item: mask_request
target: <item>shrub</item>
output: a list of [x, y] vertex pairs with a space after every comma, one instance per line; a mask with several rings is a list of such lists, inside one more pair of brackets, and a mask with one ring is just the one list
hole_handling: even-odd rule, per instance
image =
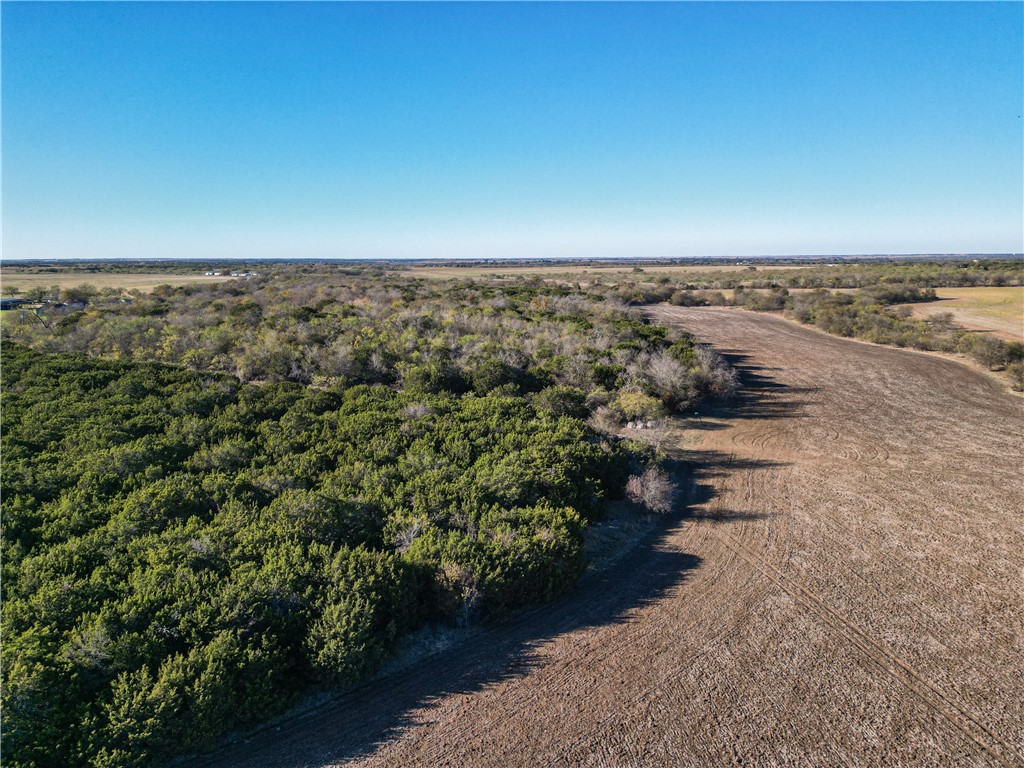
[[621, 424], [620, 415], [610, 407], [602, 405], [596, 408], [588, 423], [594, 429], [600, 432], [610, 433], [616, 431]]
[[1011, 364], [1007, 367], [1007, 371], [1010, 377], [1011, 383], [1011, 387], [1016, 391], [1024, 391], [1024, 362], [1016, 362]]
[[652, 468], [637, 476], [631, 476], [627, 482], [626, 489], [628, 498], [635, 503], [640, 505], [653, 512], [661, 514], [669, 512], [673, 507], [678, 491], [676, 484], [671, 481], [666, 473], [660, 469]]
[[547, 412], [555, 416], [567, 416], [575, 418], [586, 418], [589, 412], [587, 406], [585, 394], [577, 388], [564, 386], [547, 387], [534, 396], [534, 405], [541, 411]]
[[610, 409], [621, 421], [631, 421], [640, 419], [647, 420], [658, 418], [665, 415], [665, 408], [658, 399], [639, 392], [623, 392], [609, 405]]
[[668, 410], [672, 411], [686, 409], [697, 397], [697, 386], [694, 378], [685, 364], [669, 353], [657, 353], [646, 359], [643, 372], [649, 388], [661, 401]]
[[675, 291], [671, 296], [669, 300], [670, 303], [677, 306], [702, 306], [708, 303], [704, 295], [698, 294], [691, 290], [684, 289]]
[[498, 360], [490, 359], [481, 363], [468, 373], [468, 378], [474, 391], [478, 394], [485, 395], [499, 388], [511, 386], [517, 389], [524, 379], [524, 372]]
[[414, 597], [418, 591], [414, 571], [392, 555], [358, 548], [353, 550], [342, 549], [337, 553], [328, 569], [328, 583], [322, 598], [322, 616], [310, 627], [307, 644], [312, 666], [333, 681], [352, 682], [361, 678], [383, 660], [393, 643], [407, 626], [415, 623]]
[[968, 351], [977, 361], [991, 370], [1007, 364], [1007, 354], [1006, 345], [1000, 340], [991, 336], [975, 335], [972, 339]]
[[459, 393], [465, 391], [466, 385], [458, 371], [451, 366], [437, 362], [432, 362], [427, 364], [408, 366], [402, 371], [402, 382], [406, 390], [410, 392], [429, 393], [438, 393], [444, 391]]

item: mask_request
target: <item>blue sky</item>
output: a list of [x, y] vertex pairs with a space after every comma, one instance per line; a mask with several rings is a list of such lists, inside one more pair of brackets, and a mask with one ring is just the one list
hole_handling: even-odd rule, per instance
[[3, 258], [116, 257], [571, 257], [1024, 251], [1024, 95], [1024, 5], [1017, 3], [483, 3], [2, 3]]

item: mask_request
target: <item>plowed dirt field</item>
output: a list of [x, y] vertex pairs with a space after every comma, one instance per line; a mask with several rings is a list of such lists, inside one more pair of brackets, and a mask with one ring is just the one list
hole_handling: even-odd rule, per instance
[[651, 313], [716, 345], [742, 370], [748, 392], [735, 406], [680, 424], [678, 456], [691, 467], [690, 508], [674, 516], [609, 571], [589, 577], [569, 597], [474, 637], [451, 650], [206, 756], [201, 764], [225, 766], [760, 766], [1024, 766], [1024, 415], [1021, 401], [962, 365], [932, 357], [832, 338], [768, 316], [732, 310], [657, 308]]

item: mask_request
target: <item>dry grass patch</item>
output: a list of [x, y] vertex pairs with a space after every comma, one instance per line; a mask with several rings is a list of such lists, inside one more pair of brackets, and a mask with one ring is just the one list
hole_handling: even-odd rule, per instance
[[909, 305], [915, 316], [923, 317], [948, 312], [952, 314], [955, 322], [969, 329], [987, 331], [1007, 340], [1024, 341], [1024, 286], [1003, 287], [935, 288], [939, 301]]
[[219, 282], [236, 278], [207, 276], [200, 274], [132, 273], [41, 272], [34, 272], [11, 270], [1, 270], [0, 275], [0, 287], [7, 296], [6, 290], [12, 286], [23, 292], [34, 288], [56, 286], [62, 289], [87, 284], [100, 289], [113, 287], [128, 290], [152, 291], [156, 286], [165, 284], [176, 286], [195, 283]]

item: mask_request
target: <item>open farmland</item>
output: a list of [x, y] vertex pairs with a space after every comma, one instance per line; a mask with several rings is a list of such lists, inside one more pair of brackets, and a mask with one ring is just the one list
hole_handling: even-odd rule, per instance
[[935, 288], [939, 301], [909, 305], [915, 316], [924, 317], [946, 312], [952, 313], [954, 322], [973, 330], [988, 331], [1001, 338], [1011, 341], [1024, 341], [1024, 288], [1018, 286], [1006, 287], [946, 288]]
[[680, 424], [674, 434], [677, 456], [694, 467], [689, 507], [604, 574], [593, 575], [577, 593], [405, 670], [207, 756], [206, 765], [522, 766], [899, 765], [1024, 765], [1024, 608], [1021, 604], [1024, 543], [1021, 466], [1024, 444], [1021, 404], [983, 376], [947, 360], [825, 336], [767, 316], [731, 310], [663, 307], [651, 311], [660, 322], [678, 325], [717, 345], [743, 371], [748, 394], [731, 409]]
[[61, 290], [86, 284], [99, 289], [110, 288], [148, 292], [159, 285], [170, 285], [177, 286], [186, 284], [220, 282], [237, 278], [197, 274], [133, 273], [98, 272], [94, 273], [70, 271], [62, 272], [37, 272], [4, 270], [0, 274], [0, 284], [5, 289], [15, 287], [23, 292], [36, 288], [48, 288], [57, 285]]

